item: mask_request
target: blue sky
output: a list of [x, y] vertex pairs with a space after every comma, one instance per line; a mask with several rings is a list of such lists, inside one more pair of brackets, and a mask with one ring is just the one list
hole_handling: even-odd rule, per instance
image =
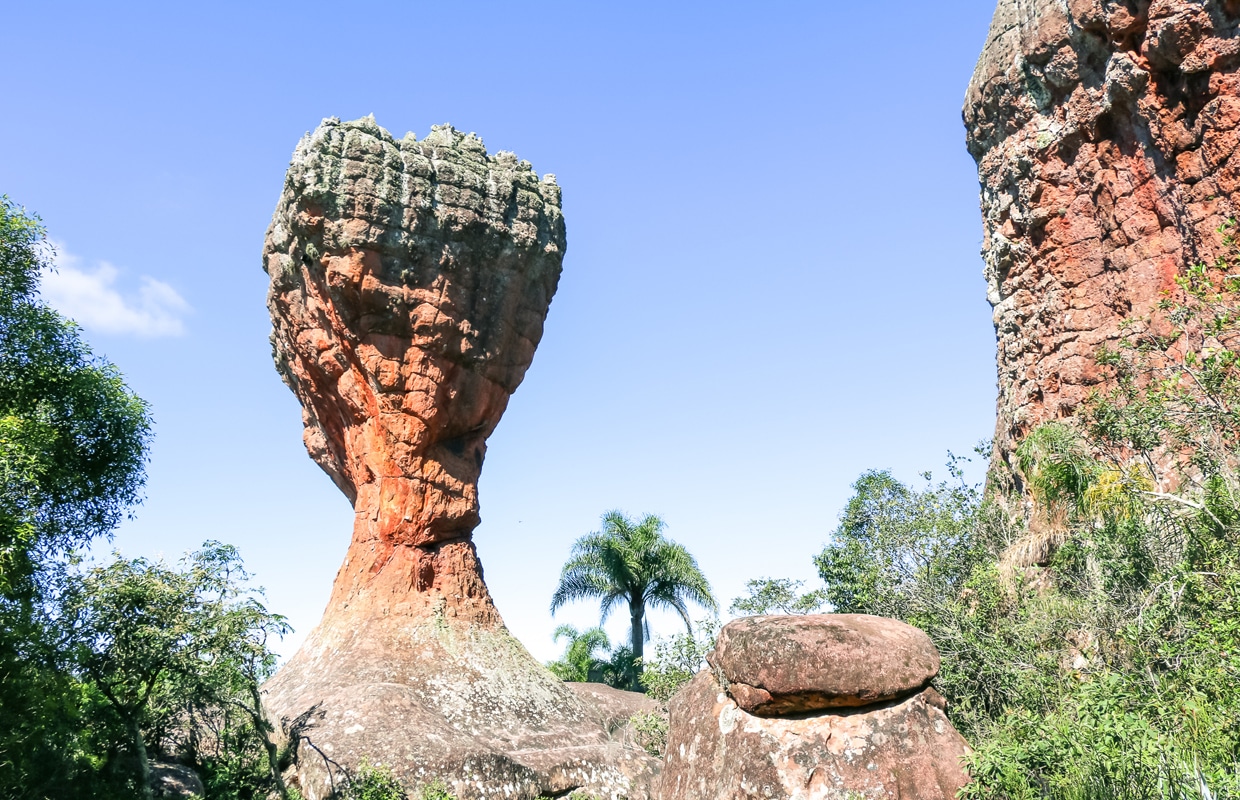
[[[960, 105], [993, 10], [993, 0], [932, 3], [893, 0], [885, 3], [422, 3], [19, 4], [6, 10], [0, 44], [10, 71], [0, 127], [0, 191], [42, 216], [63, 257], [47, 293], [82, 322], [96, 351], [114, 361], [153, 408], [156, 428], [145, 501], [111, 543], [128, 555], [178, 555], [211, 537], [234, 543], [298, 633], [284, 643], [286, 656], [318, 619], [350, 537], [351, 508], [302, 448], [299, 407], [271, 367], [260, 248], [293, 146], [325, 116], [356, 118], [371, 113], [396, 136], [447, 121], [556, 175], [563, 190], [569, 244], [562, 278], [533, 367], [492, 439], [480, 487], [483, 521], [475, 537], [489, 584], [507, 624], [541, 660], [559, 653], [549, 636], [557, 623], [592, 624], [597, 610], [583, 604], [551, 618], [546, 609], [568, 547], [608, 509], [658, 513], [697, 557], [725, 606], [755, 576], [814, 578], [811, 559], [828, 538], [856, 477], [867, 468], [889, 468], [908, 481], [992, 433], [994, 416], [994, 339], [982, 276], [976, 170], [965, 150]], [[673, 632], [671, 620], [655, 619], [655, 633]], [[617, 615], [609, 631], [622, 639], [625, 621]]]

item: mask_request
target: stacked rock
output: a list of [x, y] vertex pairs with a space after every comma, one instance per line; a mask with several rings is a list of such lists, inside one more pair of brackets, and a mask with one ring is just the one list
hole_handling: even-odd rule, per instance
[[669, 735], [660, 795], [666, 800], [716, 800], [757, 797], [784, 800], [848, 797], [947, 800], [969, 781], [960, 759], [970, 750], [944, 713], [945, 701], [930, 685], [941, 664], [936, 648], [923, 632], [899, 621], [866, 615], [751, 616], [725, 625], [708, 660], [711, 668], [701, 672], [671, 701]]

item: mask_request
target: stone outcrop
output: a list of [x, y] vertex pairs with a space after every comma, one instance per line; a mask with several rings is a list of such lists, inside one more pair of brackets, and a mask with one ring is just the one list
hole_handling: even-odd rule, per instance
[[964, 110], [968, 147], [978, 164], [985, 238], [982, 251], [998, 342], [998, 415], [995, 439], [995, 465], [1011, 467], [1011, 454], [1021, 438], [1040, 422], [1072, 414], [1093, 389], [1106, 386], [1111, 375], [1094, 361], [1099, 347], [1117, 340], [1124, 318], [1149, 319], [1155, 331], [1159, 324], [1158, 301], [1176, 290], [1175, 278], [1193, 263], [1214, 261], [1222, 246], [1216, 229], [1236, 212], [1240, 175], [1240, 75], [1239, 2], [1226, 0], [999, 0], [986, 45], [969, 87]]
[[390, 767], [412, 786], [440, 777], [461, 797], [532, 798], [583, 787], [598, 795], [640, 798], [656, 766], [645, 754], [614, 739], [600, 722], [608, 713], [555, 679], [506, 631], [489, 595], [471, 536], [479, 518], [477, 484], [488, 438], [529, 368], [559, 276], [566, 242], [558, 185], [509, 153], [488, 154], [481, 140], [443, 125], [419, 142], [411, 133], [398, 141], [369, 118], [345, 124], [330, 118], [297, 145], [264, 247], [274, 359], [280, 374], [302, 403], [306, 448], [356, 508], [352, 539], [321, 622], [265, 689], [273, 718], [302, 721], [296, 780], [310, 800], [326, 796], [337, 771], [366, 759]]
[[[927, 687], [940, 670], [940, 656], [928, 636], [919, 629], [890, 619], [865, 615], [843, 614], [782, 617], [776, 625], [768, 617], [748, 617], [731, 623], [722, 630], [710, 661], [728, 685], [728, 693], [747, 712], [763, 715], [783, 715], [834, 708], [870, 705], [911, 694]], [[888, 654], [901, 654], [900, 658], [888, 658]]]
[[[861, 615], [749, 617], [725, 625], [709, 661], [711, 668], [701, 672], [669, 703], [670, 725], [660, 791], [662, 800], [724, 800], [761, 797], [771, 800], [895, 800], [950, 800], [968, 781], [961, 760], [969, 748], [944, 715], [944, 699], [927, 684], [938, 673], [939, 655], [924, 633], [899, 621]], [[729, 676], [744, 678], [735, 684]]]

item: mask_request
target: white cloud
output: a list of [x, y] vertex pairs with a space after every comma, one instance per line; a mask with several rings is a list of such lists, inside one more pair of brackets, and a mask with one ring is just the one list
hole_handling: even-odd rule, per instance
[[171, 285], [143, 275], [136, 292], [124, 292], [116, 285], [121, 270], [107, 262], [99, 261], [92, 270], [86, 267], [79, 256], [71, 254], [61, 243], [56, 243], [55, 269], [44, 273], [41, 282], [41, 295], [49, 305], [90, 331], [115, 334], [129, 334], [145, 337], [179, 336], [184, 333], [183, 316], [191, 311], [191, 307]]

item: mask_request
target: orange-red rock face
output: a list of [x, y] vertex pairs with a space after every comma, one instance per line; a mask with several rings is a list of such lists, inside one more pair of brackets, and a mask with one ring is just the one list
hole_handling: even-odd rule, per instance
[[306, 449], [354, 503], [356, 514], [352, 543], [334, 588], [327, 616], [344, 606], [373, 605], [385, 613], [420, 614], [442, 601], [450, 614], [481, 622], [497, 621], [470, 539], [479, 519], [477, 485], [488, 438], [530, 365], [559, 276], [566, 240], [555, 180], [541, 180], [511, 153], [488, 156], [480, 140], [442, 127], [424, 141], [396, 141], [371, 122], [341, 123], [328, 122], [298, 146], [267, 240], [263, 261], [271, 279], [268, 304], [273, 320], [272, 342], [277, 368], [303, 404]]
[[1187, 266], [1215, 259], [1222, 245], [1216, 228], [1235, 213], [1240, 190], [1240, 156], [1236, 155], [1240, 121], [1240, 38], [1240, 3], [1229, 0], [1133, 0], [1000, 0], [986, 45], [969, 88], [964, 111], [969, 150], [978, 161], [985, 237], [983, 253], [998, 342], [998, 415], [995, 439], [995, 463], [1009, 465], [1015, 445], [1038, 423], [1071, 414], [1093, 390], [1105, 386], [1111, 376], [1094, 362], [1098, 347], [1119, 338], [1121, 321], [1131, 316], [1158, 322], [1157, 305]]

